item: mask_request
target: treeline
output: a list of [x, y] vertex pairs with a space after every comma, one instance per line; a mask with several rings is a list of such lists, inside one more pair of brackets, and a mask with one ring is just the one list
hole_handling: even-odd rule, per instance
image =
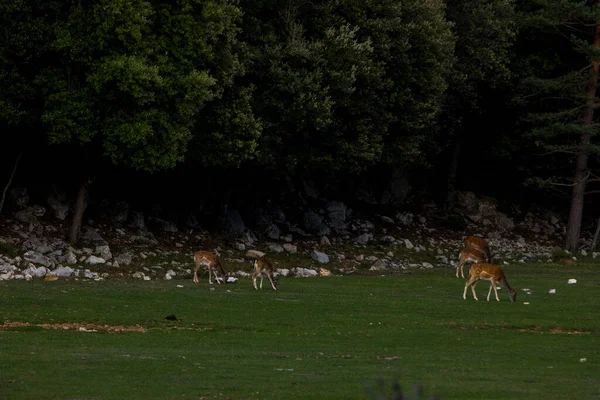
[[[319, 177], [360, 176], [371, 170], [404, 171], [405, 175], [437, 180], [429, 186], [451, 210], [456, 187], [517, 194], [524, 183], [572, 198], [567, 249], [577, 249], [587, 183], [595, 179], [597, 125], [594, 117], [600, 41], [598, 24], [600, 9], [597, 1], [505, 0], [347, 0], [335, 1], [211, 0], [96, 0], [0, 0], [0, 119], [3, 171], [9, 172], [18, 154], [42, 154], [47, 167], [84, 181], [108, 161], [120, 171], [168, 172], [177, 166], [188, 171], [254, 170]], [[490, 167], [502, 167], [501, 175]]]

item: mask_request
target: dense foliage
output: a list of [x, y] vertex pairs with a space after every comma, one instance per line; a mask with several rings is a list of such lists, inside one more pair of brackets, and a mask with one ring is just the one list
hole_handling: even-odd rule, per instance
[[[584, 177], [592, 180], [597, 163], [596, 122], [584, 123], [584, 111], [596, 109], [595, 89], [590, 92], [590, 73], [600, 52], [592, 40], [600, 12], [597, 1], [447, 0], [320, 1], [226, 0], [113, 0], [64, 2], [55, 0], [0, 0], [0, 143], [11, 155], [22, 152], [74, 161], [78, 172], [107, 161], [126, 170], [158, 172], [183, 164], [190, 172], [209, 167], [213, 172], [246, 167], [283, 174], [357, 176], [384, 170], [419, 177], [430, 176], [422, 171], [438, 171], [439, 179], [421, 184], [443, 190], [458, 188], [492, 191], [492, 196], [512, 192], [533, 181], [565, 195], [573, 176], [575, 153], [588, 156]], [[501, 181], [492, 167], [502, 166], [504, 173]], [[446, 178], [449, 185], [437, 185]]]

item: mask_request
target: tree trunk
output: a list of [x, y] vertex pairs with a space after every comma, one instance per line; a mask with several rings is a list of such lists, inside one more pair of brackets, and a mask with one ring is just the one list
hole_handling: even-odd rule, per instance
[[[590, 134], [586, 134], [581, 135], [576, 157], [576, 163], [574, 181], [571, 200], [571, 205], [567, 228], [566, 245], [566, 249], [572, 252], [578, 251], [584, 203], [584, 196], [586, 184], [586, 175], [588, 167], [588, 161], [590, 138]], [[590, 126], [593, 122], [594, 110], [597, 86], [598, 86], [598, 75], [600, 67], [600, 60], [593, 58], [591, 74], [588, 82], [586, 107], [584, 115], [584, 126]], [[595, 32], [593, 46], [596, 49], [600, 49], [600, 21], [596, 22]]]
[[80, 185], [76, 201], [73, 219], [71, 225], [69, 233], [68, 242], [73, 246], [75, 246], [77, 242], [79, 233], [82, 223], [84, 213], [86, 206], [86, 198], [90, 181], [88, 178], [85, 178]]
[[7, 191], [12, 183], [15, 174], [17, 169], [18, 164], [22, 155], [22, 151], [18, 156], [15, 162], [13, 169], [9, 178], [8, 182], [4, 188], [2, 195], [0, 199], [0, 214], [1, 214], [3, 207]]
[[591, 246], [590, 251], [593, 252], [595, 251], [598, 241], [598, 238], [600, 234], [600, 219], [599, 217], [596, 229]]

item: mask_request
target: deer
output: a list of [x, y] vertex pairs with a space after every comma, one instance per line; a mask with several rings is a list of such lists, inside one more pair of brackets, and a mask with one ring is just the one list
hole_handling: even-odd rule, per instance
[[[194, 261], [195, 265], [193, 277], [194, 284], [199, 282], [197, 273], [200, 266], [203, 265], [207, 267], [209, 274], [209, 284], [213, 284], [211, 277], [214, 272], [216, 280], [218, 284], [225, 283], [227, 275], [223, 269], [221, 261], [219, 254], [212, 253], [208, 251], [199, 251], [194, 253]], [[221, 281], [217, 273], [217, 272], [221, 273]]]
[[264, 256], [261, 257], [251, 261], [252, 266], [253, 264], [254, 271], [252, 275], [253, 285], [255, 290], [258, 290], [257, 285], [257, 277], [261, 276], [260, 277], [260, 288], [262, 290], [263, 278], [266, 274], [272, 286], [273, 290], [277, 291], [277, 287], [272, 278], [275, 271], [275, 269], [271, 261]]
[[459, 261], [456, 267], [456, 278], [460, 277], [459, 276], [459, 270], [460, 268], [461, 277], [465, 278], [463, 270], [464, 264], [468, 262], [475, 263], [484, 263], [490, 261], [485, 253], [474, 248], [466, 247], [462, 248], [459, 254]]
[[467, 236], [464, 240], [464, 248], [472, 248], [480, 251], [481, 252], [485, 253], [487, 257], [487, 261], [491, 263], [493, 262], [493, 258], [488, 244], [486, 240], [480, 237], [474, 236]]
[[490, 287], [487, 298], [487, 301], [489, 301], [492, 289], [494, 289], [496, 300], [499, 301], [496, 285], [501, 284], [507, 289], [511, 302], [515, 302], [517, 294], [515, 289], [511, 288], [502, 269], [498, 266], [492, 264], [482, 263], [471, 264], [469, 278], [465, 284], [463, 295], [463, 299], [466, 300], [467, 289], [470, 286], [475, 300], [478, 300], [475, 290], [475, 285], [481, 279], [490, 281]]

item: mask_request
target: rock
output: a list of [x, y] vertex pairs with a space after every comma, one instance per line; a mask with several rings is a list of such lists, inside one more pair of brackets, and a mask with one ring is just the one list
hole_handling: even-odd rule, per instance
[[414, 247], [414, 246], [409, 239], [404, 239], [404, 242], [407, 249], [413, 249]]
[[75, 271], [75, 270], [69, 267], [65, 267], [61, 266], [52, 271], [52, 272], [55, 276], [60, 277], [69, 277], [73, 275]]
[[41, 254], [45, 254], [50, 253], [53, 249], [45, 242], [43, 242], [39, 239], [35, 237], [30, 237], [23, 243], [22, 248], [25, 250], [32, 250]]
[[144, 279], [145, 275], [143, 272], [138, 272], [140, 271], [133, 273], [132, 276], [133, 279]]
[[383, 260], [377, 260], [370, 268], [371, 271], [382, 270], [386, 270], [388, 266], [388, 265], [387, 261]]
[[104, 245], [108, 245], [108, 242], [94, 229], [88, 226], [85, 226], [80, 233], [79, 239], [82, 245], [95, 246]]
[[355, 237], [355, 241], [361, 244], [365, 244], [367, 243], [372, 239], [373, 235], [369, 233], [364, 233], [362, 234], [356, 238]]
[[86, 278], [91, 279], [96, 279], [98, 278], [98, 274], [97, 272], [93, 272], [87, 269], [86, 268], [83, 272], [83, 276]]
[[286, 243], [282, 246], [285, 251], [292, 254], [296, 254], [297, 252], [297, 246], [289, 243]]
[[59, 220], [65, 220], [68, 214], [69, 209], [69, 205], [67, 201], [67, 196], [63, 193], [54, 192], [48, 199], [48, 205], [54, 212], [54, 216]]
[[103, 258], [92, 255], [87, 258], [86, 262], [91, 265], [103, 264], [107, 261]]
[[23, 257], [25, 260], [35, 264], [39, 264], [45, 266], [53, 266], [54, 262], [49, 258], [41, 254], [34, 251], [29, 251], [25, 253]]
[[9, 272], [1, 274], [0, 275], [0, 281], [6, 280], [10, 280], [14, 278], [14, 274], [15, 275], [13, 271], [9, 271]]
[[32, 213], [30, 208], [26, 208], [28, 209], [21, 210], [15, 213], [14, 216], [18, 221], [25, 223], [29, 225], [29, 230], [31, 230], [36, 227], [41, 225], [40, 224], [36, 216]]
[[267, 243], [267, 248], [270, 252], [279, 253], [283, 252], [284, 250], [284, 248], [280, 245], [276, 243], [269, 243], [268, 245]]
[[295, 276], [300, 277], [314, 277], [318, 276], [318, 274], [316, 270], [298, 267], [292, 269], [292, 272]]
[[321, 236], [328, 236], [332, 233], [330, 227], [323, 223], [323, 217], [319, 215], [312, 211], [309, 211], [304, 214], [303, 218], [304, 226], [308, 231], [316, 235]]
[[278, 227], [274, 223], [270, 223], [264, 231], [265, 236], [269, 238], [274, 240], [278, 240], [280, 237], [281, 233]]
[[328, 218], [328, 225], [339, 233], [344, 232], [348, 226], [346, 222], [348, 215], [348, 210], [344, 203], [335, 201], [329, 201], [326, 207]]
[[380, 217], [382, 221], [390, 224], [395, 224], [395, 221], [391, 218], [386, 216], [382, 216]]
[[110, 249], [108, 245], [100, 245], [102, 246], [97, 246], [94, 253], [98, 255], [102, 258], [106, 260], [109, 260], [113, 258]]
[[314, 260], [320, 263], [325, 264], [329, 263], [329, 257], [327, 254], [314, 250], [316, 251], [313, 251], [311, 256], [313, 260]]
[[324, 268], [320, 268], [319, 272], [319, 276], [323, 277], [327, 277], [332, 275], [331, 271], [328, 270]]
[[413, 222], [414, 216], [413, 214], [408, 212], [403, 212], [405, 213], [399, 213], [396, 215], [396, 219], [401, 223], [406, 226], [410, 226]]
[[260, 258], [264, 256], [266, 254], [257, 250], [248, 250], [246, 253], [246, 257], [251, 258]]
[[328, 237], [324, 236], [322, 236], [320, 240], [320, 245], [323, 246], [331, 246], [331, 242]]

